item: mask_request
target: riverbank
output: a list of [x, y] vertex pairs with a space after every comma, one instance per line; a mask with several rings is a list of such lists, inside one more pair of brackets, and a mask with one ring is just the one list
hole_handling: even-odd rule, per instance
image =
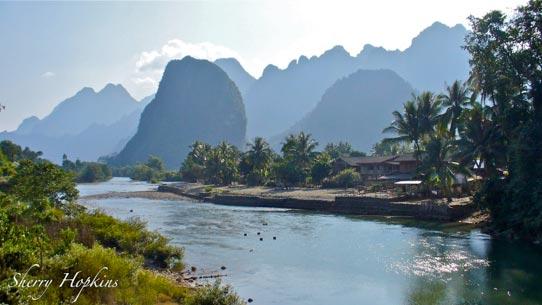
[[425, 220], [450, 221], [481, 225], [487, 221], [487, 215], [479, 212], [471, 202], [471, 197], [454, 198], [450, 204], [444, 199], [417, 199], [395, 198], [385, 193], [361, 193], [356, 189], [287, 188], [289, 189], [266, 187], [250, 187], [241, 185], [216, 187], [197, 183], [178, 183], [174, 184], [161, 185], [155, 190], [147, 191], [111, 192], [81, 197], [81, 201], [117, 198], [141, 198], [153, 200], [167, 200], [172, 201], [187, 200], [193, 200], [225, 205], [238, 206], [294, 209], [356, 215], [409, 217]]
[[385, 193], [360, 194], [356, 189], [330, 189], [292, 188], [284, 189], [280, 188], [236, 186], [216, 187], [194, 183], [177, 183], [179, 184], [160, 185], [157, 192], [169, 193], [207, 202], [224, 205], [258, 207], [295, 209], [358, 215], [411, 217], [419, 219], [447, 221], [457, 221], [469, 218], [476, 210], [469, 197], [457, 198], [450, 203], [443, 199], [417, 199], [395, 198]]
[[174, 201], [179, 200], [186, 200], [188, 196], [185, 196], [169, 192], [161, 192], [154, 190], [150, 191], [133, 191], [119, 192], [115, 191], [93, 195], [89, 195], [80, 197], [79, 201], [92, 200], [108, 199], [117, 198], [140, 198], [154, 200], [170, 200]]

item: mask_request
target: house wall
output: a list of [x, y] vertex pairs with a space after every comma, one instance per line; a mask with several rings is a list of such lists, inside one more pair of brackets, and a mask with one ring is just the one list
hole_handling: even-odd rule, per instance
[[415, 161], [400, 161], [399, 170], [400, 173], [411, 173], [416, 171], [417, 166], [417, 162]]
[[378, 164], [362, 164], [359, 166], [360, 170], [360, 174], [366, 179], [374, 179], [372, 180], [379, 179], [377, 178], [384, 175], [388, 175], [400, 169], [398, 167], [390, 164], [386, 164], [380, 163]]

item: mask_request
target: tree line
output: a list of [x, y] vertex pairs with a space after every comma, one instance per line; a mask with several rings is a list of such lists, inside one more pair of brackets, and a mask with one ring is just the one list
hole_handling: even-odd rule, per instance
[[[332, 161], [340, 156], [347, 155], [362, 156], [366, 154], [354, 150], [350, 144], [345, 142], [326, 145], [325, 149], [320, 152], [316, 151], [317, 143], [310, 134], [301, 133], [286, 137], [278, 154], [272, 150], [269, 144], [262, 137], [257, 137], [247, 144], [247, 151], [241, 152], [233, 145], [223, 142], [214, 147], [206, 143], [198, 141], [191, 145], [189, 154], [181, 166], [180, 175], [184, 181], [201, 182], [219, 185], [228, 185], [234, 182], [242, 183], [253, 186], [259, 185], [278, 186], [296, 186], [319, 185], [333, 177]], [[359, 182], [359, 174], [352, 172], [351, 174], [356, 175]]]
[[542, 0], [531, 0], [524, 6], [517, 8], [513, 16], [509, 17], [499, 11], [493, 11], [480, 18], [470, 17], [472, 30], [466, 38], [465, 48], [470, 54], [471, 71], [468, 83], [455, 82], [446, 88], [445, 95], [436, 95], [430, 92], [423, 92], [405, 103], [402, 112], [393, 112], [394, 122], [384, 131], [395, 133], [395, 137], [385, 140], [394, 143], [407, 143], [413, 146], [417, 157], [420, 161], [419, 173], [427, 183], [449, 194], [456, 173], [463, 173], [475, 167], [483, 182], [475, 195], [475, 202], [491, 211], [492, 227], [497, 233], [513, 237], [542, 238]]

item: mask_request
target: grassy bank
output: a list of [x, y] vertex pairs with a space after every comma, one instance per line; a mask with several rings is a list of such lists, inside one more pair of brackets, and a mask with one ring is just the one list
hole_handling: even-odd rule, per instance
[[166, 238], [155, 232], [147, 230], [144, 223], [138, 220], [121, 221], [100, 212], [89, 212], [77, 204], [78, 193], [71, 174], [44, 160], [22, 160], [12, 163], [0, 153], [0, 304], [192, 304], [196, 305], [215, 304], [233, 305], [244, 303], [229, 288], [218, 285], [200, 288], [192, 288], [185, 284], [162, 274], [181, 271], [183, 267], [183, 249], [171, 246]]

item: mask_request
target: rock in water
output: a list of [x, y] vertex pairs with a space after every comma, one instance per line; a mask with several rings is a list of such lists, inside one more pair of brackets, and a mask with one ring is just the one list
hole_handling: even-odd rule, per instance
[[155, 155], [163, 159], [166, 167], [177, 170], [188, 153], [190, 144], [197, 140], [215, 145], [222, 141], [226, 141], [239, 147], [243, 146], [245, 141], [246, 123], [245, 109], [240, 92], [234, 83], [223, 70], [216, 65], [206, 60], [199, 60], [188, 56], [180, 60], [170, 61], [167, 65], [154, 100], [146, 107], [142, 114], [136, 135], [128, 142], [112, 163], [120, 165], [133, 164], [146, 161], [149, 155]]

